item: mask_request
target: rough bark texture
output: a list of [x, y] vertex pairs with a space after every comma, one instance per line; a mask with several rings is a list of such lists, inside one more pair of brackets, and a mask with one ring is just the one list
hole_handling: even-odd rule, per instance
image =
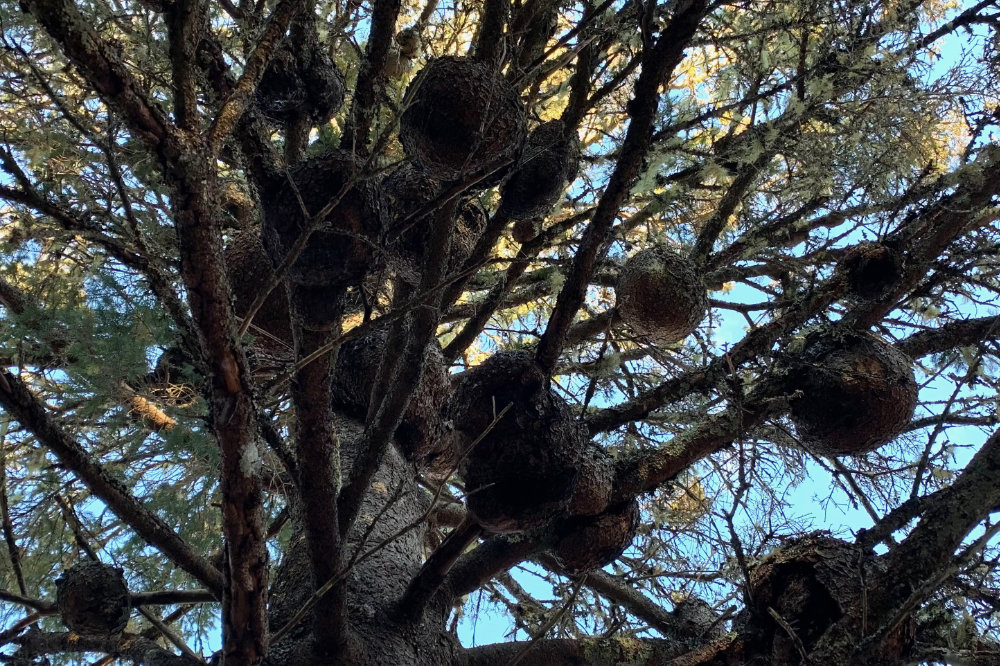
[[[49, 655], [87, 650], [149, 666], [201, 663], [169, 627], [193, 603], [221, 602], [222, 665], [448, 666], [898, 664], [932, 659], [918, 615], [963, 566], [970, 570], [996, 529], [986, 517], [1000, 505], [1000, 430], [962, 468], [939, 464], [954, 444], [941, 435], [948, 423], [995, 427], [996, 415], [985, 413], [1000, 322], [996, 315], [949, 321], [889, 344], [868, 332], [920, 329], [918, 302], [995, 294], [1000, 148], [976, 138], [955, 171], [939, 177], [908, 163], [882, 183], [874, 174], [838, 203], [822, 192], [760, 189], [811, 166], [806, 153], [822, 132], [846, 138], [828, 108], [848, 109], [880, 66], [916, 57], [906, 50], [869, 57], [918, 14], [919, 0], [905, 0], [878, 16], [856, 3], [835, 3], [860, 24], [820, 54], [809, 15], [778, 28], [802, 40], [798, 69], [770, 92], [766, 75], [740, 101], [703, 111], [680, 103], [677, 66], [693, 43], [745, 48], [730, 32], [746, 7], [696, 0], [568, 6], [548, 0], [485, 0], [470, 43], [428, 44], [433, 57], [402, 92], [403, 62], [416, 59], [438, 2], [427, 1], [416, 23], [397, 32], [400, 0], [327, 6], [304, 0], [222, 3], [146, 0], [134, 5], [22, 0], [30, 18], [4, 33], [3, 72], [29, 46], [45, 56], [1, 83], [4, 109], [40, 78], [33, 122], [68, 128], [93, 157], [67, 188], [52, 171], [63, 158], [5, 123], [0, 159], [4, 245], [28, 217], [49, 235], [28, 239], [46, 249], [53, 238], [84, 251], [66, 264], [89, 271], [78, 286], [87, 315], [100, 312], [87, 289], [95, 275], [127, 293], [147, 283], [166, 314], [149, 335], [179, 337], [145, 379], [146, 397], [116, 377], [110, 409], [91, 368], [74, 403], [60, 385], [89, 359], [66, 325], [41, 332], [0, 371], [2, 533], [19, 591], [0, 590], [0, 600], [29, 610], [0, 636], [12, 664], [40, 663]], [[860, 486], [880, 473], [829, 462], [877, 522], [852, 543], [819, 532], [780, 541], [781, 528], [753, 523], [762, 547], [747, 555], [736, 517], [772, 442], [829, 457], [870, 453], [909, 428], [919, 394], [911, 358], [959, 352], [967, 377], [936, 376], [954, 387], [922, 454], [888, 472], [913, 474], [912, 496], [881, 519]], [[621, 556], [639, 534], [650, 551], [662, 547], [658, 491], [713, 454], [716, 490], [734, 497], [730, 514], [706, 498], [698, 516], [728, 522], [733, 557], [719, 571], [743, 608], [715, 608], [692, 594], [647, 596], [640, 584], [663, 573], [702, 584], [710, 574], [663, 571], [660, 553]], [[28, 502], [7, 484], [9, 454], [37, 480], [51, 476], [60, 518], [80, 550], [138, 553], [116, 543], [137, 537], [199, 588], [130, 593], [121, 570], [95, 562], [78, 563], [52, 582], [56, 602], [30, 598], [22, 552], [37, 541], [17, 512]], [[189, 435], [215, 447], [211, 473], [187, 458], [150, 477], [129, 467], [144, 484], [200, 473], [220, 516], [215, 553], [203, 554], [139, 491], [116, 477], [116, 465], [160, 465]], [[463, 595], [502, 584], [517, 607], [548, 610], [535, 641], [462, 649], [447, 623]], [[601, 638], [548, 639], [583, 586], [623, 606]], [[507, 571], [527, 560], [569, 580], [566, 609], [532, 600]], [[713, 330], [666, 351], [698, 328], [709, 307], [744, 314], [750, 331], [724, 347]], [[0, 299], [14, 326], [37, 330], [47, 307], [3, 278]], [[106, 508], [113, 526], [92, 540], [64, 491]], [[351, 92], [337, 67], [359, 20], [369, 32]], [[706, 298], [732, 280], [765, 294], [762, 304]], [[982, 0], [923, 46], [959, 26], [997, 27]], [[540, 225], [583, 160], [588, 169], [559, 217]], [[796, 102], [767, 121], [743, 112], [791, 94]], [[616, 638], [635, 616], [664, 638]], [[812, 244], [856, 214], [869, 219], [825, 244]], [[704, 152], [714, 129], [739, 109], [738, 125]], [[171, 418], [156, 403], [202, 409], [197, 418]], [[137, 43], [124, 24], [150, 42], [142, 53], [125, 53], [114, 40]], [[37, 629], [40, 619], [58, 613], [72, 634]], [[646, 223], [676, 205], [698, 219]], [[150, 620], [141, 636], [126, 632], [133, 607]], [[961, 100], [969, 124], [996, 122]], [[610, 121], [587, 114], [620, 96]], [[145, 605], [183, 604], [161, 621]], [[123, 408], [132, 438], [115, 448]], [[882, 214], [877, 242], [856, 242]], [[155, 52], [165, 59], [153, 72], [136, 67]], [[599, 570], [617, 559], [628, 578]], [[155, 638], [162, 635], [185, 655], [169, 654]], [[665, 253], [659, 233], [687, 252]], [[328, 125], [350, 91], [351, 109]], [[984, 639], [974, 657], [1000, 653]], [[593, 138], [584, 161], [576, 138]], [[622, 322], [643, 340], [619, 335]], [[775, 177], [777, 158], [793, 166]], [[613, 284], [618, 306], [604, 308]]]
[[[402, 666], [425, 666], [460, 663], [461, 649], [455, 638], [443, 629], [448, 605], [433, 601], [422, 619], [411, 624], [397, 617], [396, 605], [403, 595], [407, 584], [420, 568], [425, 525], [419, 522], [430, 501], [429, 494], [414, 483], [414, 468], [393, 449], [389, 449], [363, 501], [361, 517], [344, 544], [348, 562], [353, 562], [346, 577], [346, 592], [350, 601], [348, 607], [348, 626], [355, 639], [354, 663], [375, 666], [390, 662]], [[304, 518], [296, 510], [293, 522], [295, 534], [274, 575], [270, 624], [272, 631], [284, 626], [311, 596], [309, 557], [301, 533]], [[272, 666], [298, 664], [319, 666], [330, 663], [315, 658], [311, 643], [314, 639], [307, 620], [300, 623], [273, 647], [266, 663]], [[361, 423], [340, 415], [334, 415], [341, 446], [345, 474], [349, 473], [362, 433]], [[326, 529], [336, 530], [336, 524], [325, 522]]]

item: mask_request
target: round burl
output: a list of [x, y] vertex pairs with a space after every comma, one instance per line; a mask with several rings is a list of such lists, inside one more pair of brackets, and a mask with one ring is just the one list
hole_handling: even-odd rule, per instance
[[638, 501], [633, 500], [608, 508], [602, 515], [571, 517], [560, 522], [556, 529], [560, 535], [550, 552], [569, 574], [578, 574], [603, 567], [614, 561], [631, 545], [640, 524], [640, 513]]
[[[387, 238], [387, 252], [389, 264], [400, 278], [411, 284], [417, 284], [420, 279], [423, 262], [423, 253], [429, 239], [433, 224], [439, 221], [434, 207], [435, 201], [444, 189], [440, 182], [426, 174], [421, 168], [413, 164], [405, 164], [395, 170], [384, 180], [383, 187], [391, 216]], [[479, 237], [485, 228], [488, 216], [482, 205], [476, 197], [465, 197], [459, 200], [449, 254], [448, 271], [453, 272], [459, 270], [472, 251]]]
[[628, 260], [622, 270], [616, 288], [617, 308], [622, 319], [634, 330], [656, 344], [668, 345], [681, 340], [694, 331], [705, 315], [708, 305], [706, 289], [693, 264], [687, 259], [668, 249], [660, 247], [641, 251]]
[[115, 636], [123, 632], [128, 621], [131, 611], [129, 591], [121, 569], [93, 561], [76, 563], [56, 580], [56, 602], [63, 622], [70, 630], [82, 636], [105, 637]]
[[872, 450], [892, 440], [909, 422], [916, 406], [918, 390], [910, 360], [906, 355], [869, 334], [833, 335], [815, 332], [807, 339], [804, 350], [794, 364], [790, 374], [791, 388], [798, 393], [791, 401], [791, 417], [800, 438], [812, 452], [822, 455], [858, 455]]
[[577, 483], [568, 508], [569, 515], [574, 516], [580, 515], [587, 516], [601, 514], [607, 507], [611, 496], [614, 477], [614, 469], [611, 457], [596, 445], [588, 445], [581, 455], [577, 467], [579, 474]]
[[[459, 471], [465, 485], [467, 509], [482, 526], [493, 532], [516, 532], [541, 526], [567, 509], [576, 488], [579, 474], [577, 466], [588, 443], [586, 435], [562, 399], [548, 388], [547, 379], [528, 352], [500, 352], [461, 376], [450, 406], [450, 415], [459, 436], [460, 450], [466, 453]], [[508, 404], [509, 409], [490, 430], [490, 423]]]
[[[431, 476], [441, 476], [451, 471], [455, 463], [454, 435], [450, 425], [442, 414], [450, 394], [450, 382], [440, 347], [435, 340], [425, 350], [423, 371], [396, 433], [395, 440], [405, 457]], [[378, 329], [362, 337], [349, 340], [340, 349], [335, 369], [332, 388], [334, 408], [363, 422], [368, 414], [371, 397], [383, 355], [388, 352], [400, 354], [402, 350], [388, 350], [386, 344], [387, 330]]]
[[[274, 274], [272, 264], [264, 249], [259, 230], [251, 228], [234, 234], [225, 247], [224, 258], [234, 300], [234, 309], [237, 316], [243, 317], [258, 296], [267, 286]], [[253, 324], [258, 330], [250, 330], [262, 343], [277, 341], [288, 345], [292, 345], [292, 337], [287, 296], [284, 286], [280, 284], [271, 291], [253, 319]]]
[[872, 242], [863, 242], [850, 248], [845, 254], [837, 269], [844, 277], [850, 294], [863, 299], [877, 299], [902, 277], [903, 263], [899, 252], [885, 244]]
[[[756, 643], [750, 651], [763, 652], [770, 646], [774, 665], [800, 664], [800, 654], [785, 629], [778, 625], [771, 614], [771, 608], [792, 628], [808, 652], [829, 628], [847, 614], [859, 617], [864, 612], [865, 596], [863, 581], [877, 582], [882, 565], [854, 544], [834, 538], [823, 532], [814, 532], [785, 543], [767, 556], [751, 569], [749, 583], [752, 603], [734, 623], [745, 627], [743, 633]], [[894, 652], [897, 660], [905, 649], [906, 636], [910, 630], [903, 624], [885, 643], [888, 658]], [[869, 618], [874, 627], [880, 623], [874, 618]]]
[[432, 176], [447, 180], [496, 167], [502, 162], [515, 156], [523, 143], [526, 131], [524, 110], [517, 93], [501, 76], [484, 63], [465, 58], [441, 57], [428, 63], [406, 91], [412, 102], [401, 116], [399, 136], [405, 152]]
[[698, 638], [702, 637], [713, 640], [723, 637], [726, 633], [725, 627], [714, 608], [707, 602], [695, 596], [686, 596], [675, 603], [674, 610], [670, 613], [681, 622], [681, 631], [686, 635]]
[[313, 126], [329, 121], [343, 104], [345, 92], [345, 84], [343, 76], [325, 50], [317, 45], [311, 48], [295, 49], [287, 40], [276, 50], [262, 76], [256, 97], [258, 107], [267, 118], [277, 122], [287, 122], [302, 113]]
[[528, 135], [521, 158], [516, 168], [501, 187], [501, 210], [507, 211], [512, 219], [530, 219], [545, 216], [559, 198], [566, 184], [576, 177], [580, 154], [580, 145], [574, 131], [566, 131], [565, 124], [557, 119], [542, 124]]
[[[266, 199], [263, 235], [264, 248], [274, 267], [283, 261], [312, 218], [334, 202], [333, 208], [314, 228], [305, 247], [288, 271], [288, 280], [297, 285], [335, 289], [358, 284], [373, 260], [374, 247], [384, 227], [385, 208], [378, 183], [370, 179], [357, 179], [357, 171], [361, 166], [350, 152], [334, 150], [303, 163], [293, 169], [290, 175], [296, 187], [286, 182]], [[308, 215], [303, 213], [303, 203]], [[341, 192], [350, 183], [350, 188]]]

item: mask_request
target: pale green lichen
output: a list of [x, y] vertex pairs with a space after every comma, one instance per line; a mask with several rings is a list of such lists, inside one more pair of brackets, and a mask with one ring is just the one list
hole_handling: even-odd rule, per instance
[[580, 641], [581, 651], [587, 663], [603, 666], [640, 666], [648, 662], [652, 655], [653, 645], [635, 638], [621, 637], [609, 639], [584, 639]]

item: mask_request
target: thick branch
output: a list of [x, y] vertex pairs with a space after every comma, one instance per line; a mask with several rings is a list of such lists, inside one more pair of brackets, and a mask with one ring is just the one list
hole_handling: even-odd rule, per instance
[[426, 605], [444, 581], [446, 574], [464, 550], [482, 534], [482, 529], [472, 518], [467, 516], [460, 525], [451, 532], [426, 561], [419, 572], [411, 581], [399, 605], [401, 615], [411, 621], [419, 621]]
[[[295, 424], [296, 456], [299, 474], [298, 480], [313, 581], [314, 590], [340, 575], [343, 556], [341, 533], [338, 529], [338, 511], [337, 498], [340, 491], [340, 444], [334, 428], [332, 414], [332, 374], [337, 354], [333, 352], [322, 355], [296, 372], [292, 384], [292, 396], [296, 412]], [[313, 611], [314, 633], [325, 637], [327, 658], [336, 661], [346, 658], [349, 650], [346, 609], [346, 587], [342, 582], [319, 600]], [[330, 334], [307, 330], [297, 324], [294, 331], [298, 358], [307, 356], [325, 344]], [[293, 310], [298, 308], [295, 287], [291, 287], [289, 297]]]
[[372, 11], [371, 28], [366, 54], [357, 82], [340, 148], [365, 154], [376, 107], [379, 101], [378, 94], [384, 79], [383, 74], [402, 0], [375, 0]]
[[629, 104], [630, 124], [614, 171], [609, 178], [605, 191], [584, 234], [566, 282], [557, 299], [556, 305], [538, 347], [536, 359], [545, 372], [550, 374], [555, 367], [567, 332], [584, 300], [587, 286], [597, 260], [604, 250], [613, 223], [634, 179], [638, 176], [642, 161], [650, 145], [650, 135], [657, 113], [659, 88], [683, 57], [684, 50], [692, 38], [707, 9], [707, 0], [692, 0], [682, 11], [675, 15], [651, 50], [643, 53], [643, 68], [635, 87], [635, 96]]
[[[679, 633], [683, 627], [682, 623], [678, 618], [625, 582], [601, 570], [587, 572], [584, 585], [622, 606], [629, 612], [645, 622], [665, 636], [673, 636]], [[556, 559], [550, 555], [544, 554], [534, 558], [549, 570], [566, 575]]]
[[131, 128], [153, 152], [162, 158], [164, 143], [172, 129], [168, 121], [161, 112], [147, 97], [112, 48], [99, 37], [93, 26], [93, 21], [80, 12], [75, 3], [68, 0], [25, 0], [22, 4], [61, 46], [70, 60], [81, 69], [100, 95], [127, 119]]
[[516, 660], [519, 666], [617, 666], [621, 664], [629, 664], [633, 666], [695, 666], [720, 663], [736, 663], [723, 659], [728, 655], [737, 656], [739, 641], [734, 635], [714, 642], [707, 646], [689, 653], [682, 643], [664, 639], [608, 638], [562, 639], [550, 639], [535, 641], [502, 643], [469, 649], [467, 653], [469, 666], [505, 666]]
[[738, 439], [748, 430], [785, 406], [782, 399], [767, 399], [768, 394], [780, 393], [780, 387], [763, 387], [744, 402], [733, 403], [722, 413], [708, 418], [699, 425], [678, 435], [666, 445], [651, 452], [638, 453], [616, 460], [615, 479], [612, 503], [629, 499], [654, 488], [675, 476], [695, 462]]
[[686, 372], [657, 386], [624, 404], [599, 411], [585, 420], [592, 434], [613, 429], [628, 422], [643, 418], [659, 407], [693, 392], [710, 390], [735, 368], [765, 352], [782, 336], [793, 330], [829, 305], [838, 295], [836, 285], [827, 285], [810, 295], [782, 316], [750, 332], [726, 354], [716, 358], [706, 367]]
[[285, 35], [292, 21], [305, 5], [306, 0], [282, 0], [271, 14], [258, 42], [248, 58], [239, 80], [225, 101], [209, 132], [209, 142], [213, 155], [218, 155], [233, 129], [240, 120], [251, 101], [272, 54]]
[[408, 339], [388, 392], [384, 396], [374, 415], [372, 422], [366, 429], [352, 473], [349, 484], [345, 487], [339, 502], [341, 535], [347, 535], [357, 517], [364, 496], [379, 466], [423, 373], [427, 348], [435, 334], [440, 317], [442, 294], [436, 289], [442, 282], [447, 264], [452, 232], [454, 228], [457, 200], [451, 200], [437, 211], [431, 222], [431, 230], [423, 252], [423, 271], [418, 289], [423, 298], [417, 305], [410, 318]]
[[983, 341], [1000, 338], [1000, 316], [995, 316], [953, 321], [944, 324], [939, 328], [920, 331], [896, 343], [896, 347], [913, 358], [917, 358], [966, 345], [974, 345]]
[[482, 14], [478, 27], [478, 33], [476, 37], [473, 52], [475, 58], [495, 66], [499, 69], [506, 54], [504, 31], [510, 15], [510, 0], [486, 0], [483, 5]]
[[130, 596], [130, 601], [133, 606], [148, 605], [164, 605], [206, 603], [218, 602], [216, 598], [209, 590], [160, 590], [148, 592], [133, 592]]
[[532, 242], [530, 247], [524, 246], [519, 249], [517, 257], [513, 260], [502, 278], [492, 287], [483, 301], [476, 305], [474, 313], [465, 324], [462, 329], [444, 349], [443, 354], [446, 363], [451, 363], [463, 353], [476, 339], [528, 266], [529, 258], [537, 254], [541, 244]]
[[446, 577], [443, 587], [452, 599], [467, 594], [482, 586], [498, 573], [506, 570], [544, 550], [545, 544], [540, 535], [524, 535], [519, 537], [495, 536], [483, 542], [470, 552], [459, 558]]
[[829, 629], [810, 656], [817, 663], [841, 662], [846, 658], [851, 663], [870, 663], [864, 660], [872, 651], [913, 609], [939, 589], [944, 577], [951, 573], [956, 551], [972, 530], [976, 528], [1000, 501], [1000, 430], [994, 432], [969, 463], [953, 484], [921, 502], [921, 520], [905, 539], [885, 556], [886, 570], [875, 582], [876, 589], [868, 593], [864, 616], [848, 614]]
[[200, 37], [200, 32], [204, 24], [203, 3], [199, 0], [177, 0], [166, 5], [166, 17], [174, 94], [174, 118], [178, 126], [187, 130], [194, 130], [197, 126], [197, 93], [195, 73], [195, 53]]

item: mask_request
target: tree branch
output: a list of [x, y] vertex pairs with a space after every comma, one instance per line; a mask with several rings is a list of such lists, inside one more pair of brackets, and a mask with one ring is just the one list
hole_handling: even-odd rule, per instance
[[214, 156], [218, 156], [228, 138], [250, 104], [272, 54], [285, 35], [294, 18], [300, 13], [307, 4], [307, 0], [281, 0], [268, 19], [259, 40], [244, 65], [243, 72], [225, 100], [208, 133], [209, 148]]
[[423, 373], [427, 349], [436, 331], [441, 312], [442, 294], [436, 289], [444, 278], [458, 202], [453, 199], [439, 209], [431, 221], [431, 231], [426, 241], [422, 258], [423, 271], [418, 289], [421, 298], [411, 316], [406, 344], [401, 361], [397, 366], [390, 390], [384, 396], [364, 434], [349, 482], [342, 492], [339, 502], [340, 534], [347, 536], [356, 519], [364, 496], [379, 466]]
[[171, 63], [174, 100], [174, 120], [181, 129], [192, 131], [197, 129], [197, 92], [195, 72], [196, 66], [195, 54], [205, 20], [203, 12], [204, 4], [199, 0], [177, 0], [165, 4], [170, 59]]
[[224, 584], [222, 574], [173, 531], [164, 521], [144, 507], [125, 486], [90, 457], [83, 448], [73, 440], [39, 400], [31, 394], [21, 379], [5, 371], [0, 371], [0, 403], [71, 471], [120, 518], [149, 543], [158, 548], [191, 575], [219, 596]]
[[[344, 555], [341, 533], [338, 529], [338, 495], [341, 489], [340, 443], [333, 424], [332, 409], [332, 375], [337, 355], [336, 350], [320, 356], [296, 372], [292, 384], [292, 397], [296, 412], [294, 426], [299, 494], [301, 501], [314, 590], [340, 574]], [[317, 636], [324, 636], [325, 645], [315, 644], [331, 663], [349, 659], [350, 649], [346, 605], [346, 587], [342, 580], [330, 593], [323, 596], [313, 609], [313, 630]], [[292, 311], [297, 358], [307, 356], [326, 343], [329, 333], [304, 329], [296, 312], [301, 305], [295, 295], [296, 286], [290, 286], [289, 295]], [[343, 292], [335, 297], [343, 302]]]
[[681, 60], [686, 48], [707, 10], [707, 0], [691, 0], [680, 13], [676, 13], [651, 50], [643, 53], [643, 68], [635, 87], [634, 99], [629, 103], [630, 124], [615, 168], [581, 241], [565, 284], [559, 295], [554, 309], [536, 352], [536, 359], [545, 373], [551, 374], [556, 364], [567, 332], [584, 299], [587, 286], [597, 260], [605, 250], [605, 245], [613, 223], [632, 183], [638, 175], [642, 160], [649, 147], [650, 135], [657, 112], [660, 86]]
[[340, 146], [344, 150], [367, 154], [367, 145], [376, 108], [379, 101], [378, 94], [383, 82], [383, 72], [387, 59], [396, 22], [401, 6], [401, 0], [374, 0], [371, 21], [371, 30], [365, 56], [358, 79]]
[[87, 78], [106, 102], [121, 113], [128, 121], [131, 128], [153, 153], [164, 162], [168, 161], [164, 149], [173, 128], [158, 108], [150, 101], [111, 47], [101, 39], [93, 27], [93, 21], [81, 13], [74, 2], [67, 0], [25, 0], [22, 4], [62, 47], [69, 59], [83, 71]]
[[542, 533], [515, 537], [494, 536], [483, 542], [470, 552], [461, 557], [450, 570], [442, 586], [442, 592], [453, 598], [467, 594], [479, 588], [487, 582], [496, 574], [506, 570], [544, 550], [546, 544]]
[[896, 343], [897, 348], [913, 358], [918, 358], [962, 346], [975, 344], [1000, 337], [1000, 315], [947, 322], [938, 328], [920, 331]]
[[741, 642], [732, 634], [697, 650], [689, 652], [683, 644], [667, 639], [640, 639], [628, 637], [571, 639], [548, 639], [536, 641], [502, 643], [467, 649], [469, 666], [505, 666], [517, 660], [518, 666], [610, 666], [627, 663], [632, 666], [696, 666], [731, 662], [724, 657], [738, 658]]
[[651, 452], [641, 452], [616, 460], [614, 488], [610, 504], [630, 499], [645, 491], [651, 490], [674, 477], [694, 463], [739, 438], [748, 430], [771, 415], [787, 407], [778, 382], [767, 382], [743, 401], [735, 401], [722, 413], [708, 418], [698, 425], [676, 436], [670, 443]]

